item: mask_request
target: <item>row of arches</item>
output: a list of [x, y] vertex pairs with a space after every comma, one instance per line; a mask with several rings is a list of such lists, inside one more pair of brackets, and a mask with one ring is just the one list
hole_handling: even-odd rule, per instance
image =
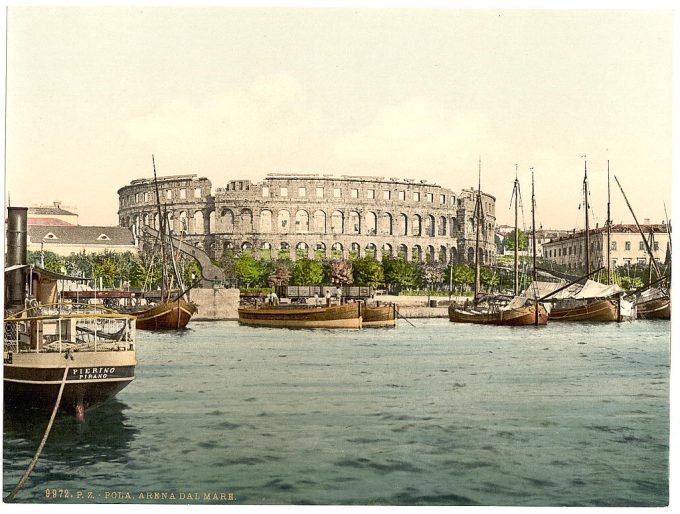
[[[276, 242], [265, 241], [256, 246], [248, 240], [239, 244], [230, 241], [225, 241], [222, 246], [222, 252], [237, 251], [249, 251], [256, 252], [260, 258], [271, 259], [287, 257], [292, 259], [309, 258], [329, 258], [338, 259], [354, 257], [372, 257], [380, 260], [383, 256], [400, 257], [408, 261], [452, 263], [464, 262], [464, 254], [460, 255], [456, 247], [425, 245], [393, 245], [389, 243], [384, 243], [379, 247], [374, 243], [369, 243], [365, 245], [355, 242], [344, 245], [337, 241], [330, 245], [320, 241], [311, 245], [305, 242], [300, 242], [292, 244], [286, 241]], [[480, 263], [487, 264], [491, 256], [489, 251], [480, 248]], [[467, 252], [467, 264], [474, 264], [474, 248], [469, 248]]]
[[275, 211], [264, 209], [259, 212], [259, 219], [256, 224], [251, 210], [246, 208], [236, 212], [228, 208], [222, 208], [216, 222], [216, 233], [258, 233], [262, 234], [275, 233], [283, 234], [296, 233], [313, 233], [320, 234], [430, 236], [447, 236], [454, 237], [458, 227], [455, 217], [413, 214], [409, 215], [402, 213], [396, 215], [386, 212], [379, 215], [372, 211], [362, 212], [355, 210], [342, 211], [336, 209], [329, 214], [323, 210], [309, 211], [301, 208], [293, 213], [286, 209]]
[[[399, 213], [395, 215], [385, 212], [379, 215], [371, 211], [363, 213], [355, 210], [344, 211], [334, 210], [329, 216], [324, 210], [308, 211], [304, 209], [297, 210], [294, 215], [286, 209], [275, 211], [263, 209], [256, 218], [250, 208], [244, 208], [237, 211], [227, 208], [222, 208], [217, 216], [212, 210], [207, 217], [202, 210], [189, 211], [183, 210], [177, 212], [167, 211], [166, 216], [171, 228], [177, 234], [251, 234], [255, 233], [266, 234], [274, 233], [287, 234], [379, 235], [441, 237], [456, 237], [460, 227], [455, 217]], [[121, 218], [121, 225], [128, 227], [136, 226], [138, 230], [144, 225], [159, 228], [159, 214], [142, 213]], [[494, 229], [492, 222], [486, 222], [483, 227], [484, 236]], [[467, 233], [473, 233], [472, 219], [467, 219]]]

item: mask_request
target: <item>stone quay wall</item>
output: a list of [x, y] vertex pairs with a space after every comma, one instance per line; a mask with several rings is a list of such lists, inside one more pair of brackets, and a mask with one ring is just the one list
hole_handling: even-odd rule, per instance
[[[301, 256], [311, 257], [346, 258], [351, 254], [361, 257], [369, 255], [377, 257], [403, 255], [408, 261], [473, 262], [476, 233], [474, 210], [477, 192], [471, 188], [456, 192], [428, 182], [394, 178], [303, 174], [268, 174], [260, 184], [245, 180], [232, 181], [213, 193], [210, 181], [192, 174], [157, 178], [163, 211], [174, 233], [203, 250], [212, 258], [218, 258], [226, 251], [251, 250], [255, 256], [279, 257], [283, 252], [293, 260]], [[144, 223], [157, 229], [159, 223], [154, 179], [137, 179], [119, 190], [119, 223], [139, 234]], [[496, 262], [495, 231], [495, 197], [482, 191], [482, 222], [480, 226], [480, 263], [491, 264]]]

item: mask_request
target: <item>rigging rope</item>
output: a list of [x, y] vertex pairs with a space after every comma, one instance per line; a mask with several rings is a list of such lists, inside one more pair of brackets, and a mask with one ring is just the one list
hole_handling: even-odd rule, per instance
[[64, 372], [56, 402], [54, 407], [47, 427], [37, 451], [17, 485], [9, 495], [3, 499], [5, 502], [9, 502], [13, 501], [17, 494], [23, 487], [26, 481], [33, 470], [38, 460], [45, 445], [50, 432], [60, 404], [67, 377], [69, 366], [67, 365], [64, 370]]

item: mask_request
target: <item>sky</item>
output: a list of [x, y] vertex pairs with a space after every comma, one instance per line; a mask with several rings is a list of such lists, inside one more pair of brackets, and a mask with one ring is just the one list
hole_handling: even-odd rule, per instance
[[258, 181], [271, 172], [326, 173], [424, 179], [454, 190], [476, 186], [480, 159], [482, 189], [496, 197], [497, 224], [512, 224], [510, 197], [516, 170], [521, 183], [524, 211], [522, 225], [530, 225], [531, 168], [535, 174], [536, 222], [545, 228], [569, 229], [583, 225], [582, 180], [587, 161], [593, 224], [606, 222], [608, 159], [611, 172], [612, 221], [633, 222], [613, 177], [617, 175], [639, 219], [660, 222], [671, 215], [673, 90], [673, 12], [668, 9], [534, 9], [233, 7], [9, 7], [7, 14], [5, 161], [5, 196], [14, 205], [49, 204], [56, 200], [77, 208], [82, 225], [117, 225], [118, 190], [135, 178], [152, 177], [152, 153], [160, 176], [191, 173], [211, 179], [214, 190], [237, 178]]

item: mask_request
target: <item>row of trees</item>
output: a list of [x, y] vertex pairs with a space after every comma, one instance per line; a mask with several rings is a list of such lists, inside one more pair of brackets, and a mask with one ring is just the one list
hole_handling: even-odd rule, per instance
[[[406, 261], [401, 257], [387, 257], [379, 261], [372, 257], [342, 259], [300, 258], [293, 261], [288, 258], [273, 260], [257, 260], [248, 250], [238, 254], [226, 252], [215, 264], [222, 268], [229, 284], [239, 287], [252, 288], [285, 285], [316, 285], [327, 284], [384, 287], [392, 291], [420, 289], [446, 291], [451, 290], [459, 294], [469, 292], [474, 284], [474, 267], [464, 264], [455, 264], [451, 266], [434, 262], [419, 263]], [[160, 287], [161, 270], [157, 252], [137, 253], [132, 252], [91, 254], [81, 253], [64, 257], [47, 252], [28, 252], [28, 262], [49, 270], [72, 276], [94, 278], [106, 288], [121, 287], [156, 289]], [[514, 280], [510, 266], [504, 269], [481, 267], [480, 282], [483, 290], [488, 292], [512, 289]], [[635, 289], [648, 283], [649, 272], [648, 266], [634, 265], [624, 269], [618, 268], [613, 281], [626, 289]], [[199, 266], [195, 260], [178, 254], [174, 259], [185, 284], [190, 284], [201, 275]], [[607, 276], [594, 278], [604, 282]], [[520, 287], [528, 285], [525, 277]], [[504, 262], [502, 256], [498, 262]]]

